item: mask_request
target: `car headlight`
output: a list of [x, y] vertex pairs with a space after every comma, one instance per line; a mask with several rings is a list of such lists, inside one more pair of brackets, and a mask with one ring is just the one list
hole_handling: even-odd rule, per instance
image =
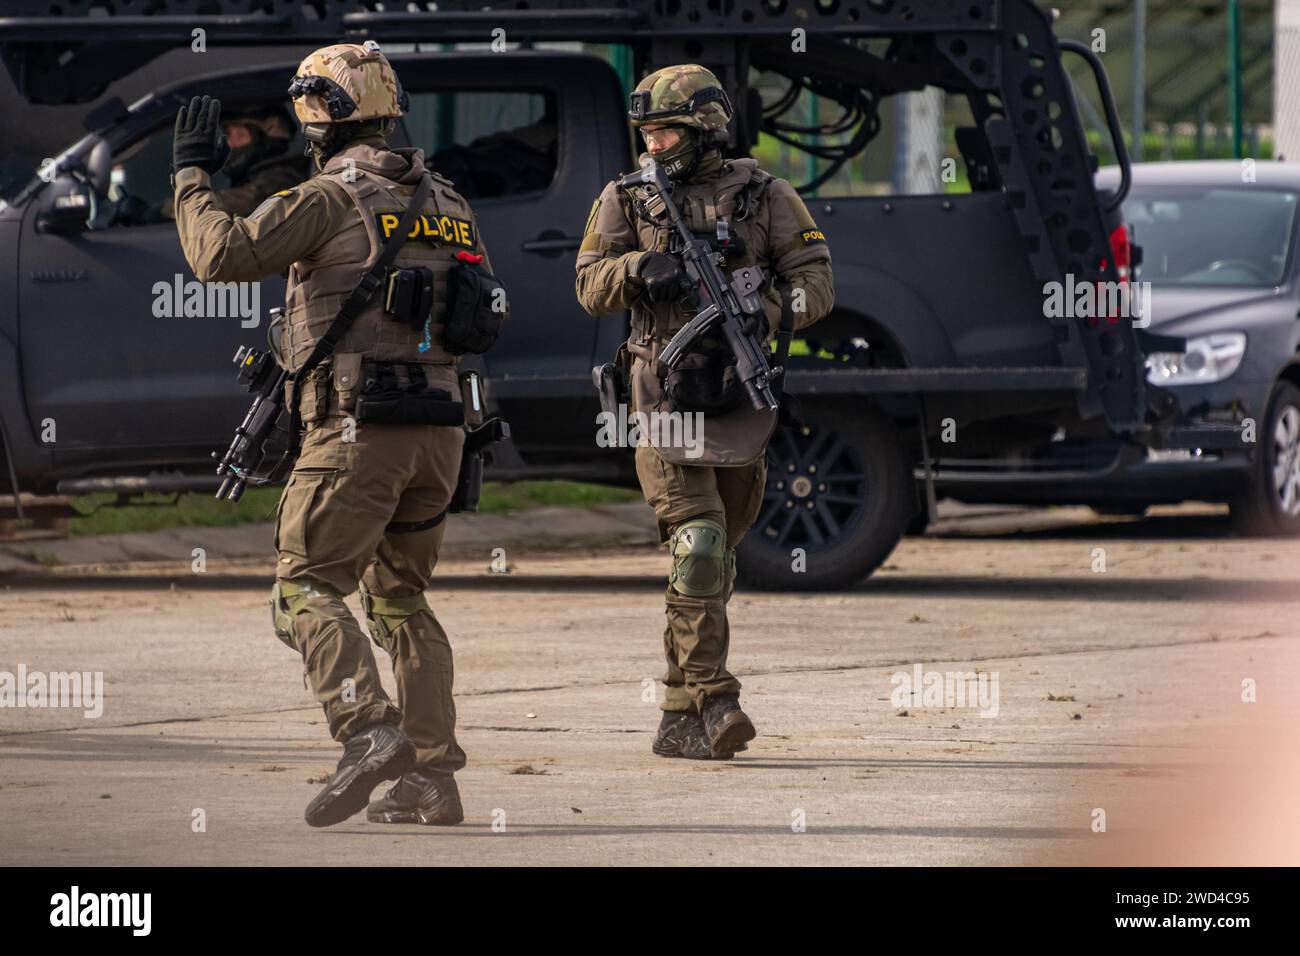
[[1230, 332], [1188, 338], [1185, 353], [1152, 353], [1147, 358], [1148, 381], [1157, 385], [1208, 384], [1227, 379], [1239, 368], [1245, 353], [1247, 337], [1244, 333]]

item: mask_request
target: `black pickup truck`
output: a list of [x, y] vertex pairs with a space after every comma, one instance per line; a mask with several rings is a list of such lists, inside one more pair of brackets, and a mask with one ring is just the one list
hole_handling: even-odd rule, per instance
[[[344, 37], [445, 44], [509, 41], [502, 51], [453, 49], [392, 57], [413, 104], [395, 141], [420, 146], [474, 203], [497, 270], [511, 291], [513, 317], [508, 332], [484, 361], [492, 402], [512, 424], [515, 439], [496, 452], [491, 475], [634, 483], [630, 455], [595, 447], [597, 405], [589, 374], [626, 335], [626, 315], [590, 321], [573, 299], [573, 261], [590, 204], [605, 182], [635, 166], [621, 79], [601, 57], [530, 44], [564, 40], [619, 44], [640, 73], [670, 62], [703, 62], [722, 78], [738, 107], [732, 152], [745, 155], [768, 133], [792, 129], [782, 115], [805, 89], [851, 119], [825, 162], [844, 164], [867, 152], [889, 96], [936, 87], [963, 100], [971, 117], [954, 138], [971, 188], [963, 193], [809, 199], [834, 255], [837, 308], [795, 345], [787, 387], [802, 400], [804, 428], [781, 430], [772, 444], [765, 506], [738, 563], [749, 584], [775, 588], [839, 588], [869, 575], [934, 498], [925, 476], [934, 457], [1031, 447], [1061, 429], [1149, 446], [1243, 449], [1237, 429], [1181, 423], [1176, 401], [1145, 381], [1144, 353], [1177, 349], [1177, 341], [1152, 341], [1126, 320], [1047, 317], [1045, 283], [1119, 283], [1133, 253], [1118, 212], [1128, 187], [1127, 160], [1103, 68], [1088, 48], [1055, 38], [1051, 14], [1028, 0], [828, 3], [823, 0], [737, 0], [723, 4], [639, 2], [499, 4], [453, 0], [431, 10], [387, 10], [375, 3], [206, 2], [178, 14], [162, 3], [124, 2], [86, 16], [87, 3], [12, 0], [0, 17], [0, 53], [21, 93], [33, 102], [86, 102], [137, 65], [206, 31], [207, 44], [302, 44], [303, 50]], [[126, 105], [109, 100], [87, 116], [87, 134], [0, 203], [0, 481], [33, 493], [214, 488], [210, 453], [224, 447], [246, 404], [227, 362], [238, 346], [262, 344], [265, 312], [282, 296], [280, 280], [261, 283], [259, 316], [160, 317], [159, 297], [193, 279], [164, 215], [171, 128], [177, 105], [199, 91], [229, 102], [281, 101], [296, 59], [249, 69], [195, 77]], [[1118, 189], [1101, 193], [1062, 56], [1079, 55], [1092, 70], [1122, 173]]]

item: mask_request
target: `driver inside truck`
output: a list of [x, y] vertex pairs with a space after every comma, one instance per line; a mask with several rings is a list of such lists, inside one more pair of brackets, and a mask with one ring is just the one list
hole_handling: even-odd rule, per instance
[[[297, 129], [284, 107], [277, 104], [246, 103], [233, 105], [222, 117], [223, 132], [230, 148], [229, 157], [219, 173], [228, 179], [228, 186], [214, 190], [212, 195], [216, 207], [235, 216], [247, 217], [269, 196], [297, 186], [307, 179], [311, 172], [307, 158], [298, 150], [289, 150]], [[161, 208], [165, 219], [174, 219], [172, 196], [167, 196]]]

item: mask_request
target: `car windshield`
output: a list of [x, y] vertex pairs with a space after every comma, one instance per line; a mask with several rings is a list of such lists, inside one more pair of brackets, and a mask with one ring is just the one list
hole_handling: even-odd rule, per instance
[[1136, 278], [1158, 285], [1264, 287], [1282, 283], [1289, 259], [1297, 197], [1294, 193], [1260, 187], [1142, 189], [1136, 186], [1124, 206], [1124, 218], [1133, 227], [1135, 243], [1142, 248], [1142, 263], [1135, 273]]

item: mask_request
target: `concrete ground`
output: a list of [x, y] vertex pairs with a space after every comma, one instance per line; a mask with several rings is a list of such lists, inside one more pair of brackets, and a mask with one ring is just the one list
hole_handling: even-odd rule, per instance
[[[619, 512], [630, 538], [610, 552], [538, 550], [503, 526], [463, 532], [428, 593], [455, 646], [460, 736], [471, 763], [458, 777], [468, 819], [458, 828], [384, 827], [357, 818], [327, 831], [310, 830], [300, 814], [339, 755], [301, 678], [301, 664], [269, 632], [269, 562], [209, 552], [205, 573], [192, 573], [185, 533], [172, 560], [74, 566], [75, 542], [51, 569], [14, 557], [0, 577], [0, 671], [103, 671], [106, 686], [103, 716], [92, 720], [71, 709], [0, 709], [0, 864], [1009, 864], [1031, 862], [1217, 862], [1224, 853], [1195, 834], [1262, 827], [1231, 843], [1241, 862], [1295, 862], [1293, 813], [1269, 802], [1268, 785], [1249, 786], [1262, 803], [1249, 811], [1214, 783], [1294, 760], [1300, 645], [1300, 543], [1233, 538], [1217, 515], [1186, 508], [1144, 521], [1102, 520], [1081, 509], [963, 514], [903, 543], [878, 575], [849, 592], [818, 594], [738, 593], [732, 603], [733, 663], [761, 736], [728, 764], [663, 760], [648, 751], [658, 712], [648, 688], [660, 673], [664, 555], [640, 539], [650, 522]], [[893, 677], [924, 672], [981, 671], [998, 678], [997, 710], [895, 703]], [[1176, 802], [1191, 794], [1200, 829], [1162, 841]], [[509, 574], [488, 568], [495, 547], [505, 547]]]

